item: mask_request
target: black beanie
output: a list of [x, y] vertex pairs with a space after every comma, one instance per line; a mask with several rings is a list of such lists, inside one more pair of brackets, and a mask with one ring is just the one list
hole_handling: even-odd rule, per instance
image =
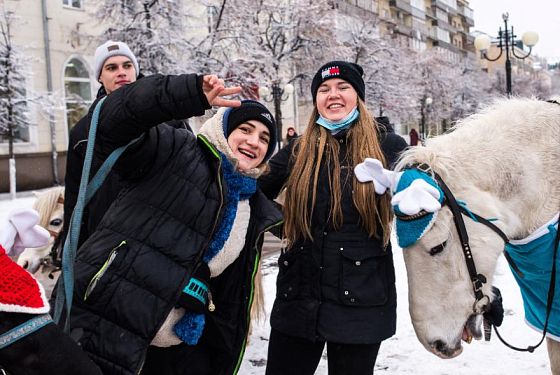
[[355, 63], [340, 61], [332, 61], [319, 68], [312, 81], [311, 90], [313, 101], [315, 104], [318, 89], [321, 84], [328, 79], [339, 78], [351, 84], [356, 91], [359, 97], [363, 100], [365, 100], [365, 84], [363, 80], [363, 70], [361, 66]]
[[277, 137], [276, 124], [272, 115], [264, 105], [254, 100], [243, 100], [240, 107], [230, 109], [225, 113], [223, 122], [224, 133], [227, 139], [232, 132], [240, 125], [250, 120], [256, 120], [261, 122], [268, 128], [270, 135], [269, 145], [264, 160], [266, 161], [271, 157], [276, 147]]

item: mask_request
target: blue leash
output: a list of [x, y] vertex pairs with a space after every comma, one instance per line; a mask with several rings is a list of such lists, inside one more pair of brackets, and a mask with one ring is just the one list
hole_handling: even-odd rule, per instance
[[69, 232], [63, 247], [62, 262], [62, 277], [57, 288], [57, 293], [54, 312], [54, 321], [59, 325], [64, 305], [66, 305], [66, 314], [64, 328], [65, 333], [69, 332], [69, 326], [73, 295], [74, 283], [74, 263], [76, 254], [84, 208], [102, 184], [115, 163], [130, 144], [135, 143], [138, 137], [127, 144], [116, 149], [109, 155], [89, 184], [88, 183], [93, 155], [96, 133], [101, 107], [107, 96], [104, 96], [97, 104], [93, 112], [84, 162], [77, 201], [71, 219], [68, 232]]

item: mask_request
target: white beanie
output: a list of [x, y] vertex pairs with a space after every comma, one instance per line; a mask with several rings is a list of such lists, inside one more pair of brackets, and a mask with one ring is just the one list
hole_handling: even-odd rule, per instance
[[139, 66], [136, 58], [126, 43], [122, 42], [113, 41], [109, 40], [103, 44], [98, 47], [95, 52], [95, 75], [96, 79], [99, 79], [103, 66], [105, 62], [109, 57], [116, 56], [125, 56], [130, 58], [135, 68], [136, 72], [136, 78], [139, 74]]

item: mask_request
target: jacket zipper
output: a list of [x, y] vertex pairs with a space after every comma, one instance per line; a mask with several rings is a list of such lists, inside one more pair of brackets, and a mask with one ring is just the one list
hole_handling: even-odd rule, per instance
[[[253, 270], [251, 278], [251, 282], [250, 297], [249, 302], [247, 306], [247, 331], [244, 338], [241, 349], [236, 366], [232, 375], [236, 375], [238, 372], [246, 349], [248, 330], [251, 320], [251, 307], [253, 302], [254, 292], [254, 285], [255, 277], [261, 257], [260, 253], [257, 250], [257, 255], [253, 266]], [[282, 224], [284, 220], [280, 220], [280, 221], [269, 226], [259, 233], [255, 242], [254, 248], [257, 248], [257, 245], [261, 237], [266, 232], [273, 228]]]
[[98, 282], [103, 276], [109, 267], [115, 259], [118, 253], [119, 249], [127, 244], [127, 240], [123, 240], [119, 245], [112, 249], [107, 259], [103, 265], [98, 272], [94, 275], [89, 284], [84, 295], [84, 302], [88, 298], [91, 293], [95, 288]]

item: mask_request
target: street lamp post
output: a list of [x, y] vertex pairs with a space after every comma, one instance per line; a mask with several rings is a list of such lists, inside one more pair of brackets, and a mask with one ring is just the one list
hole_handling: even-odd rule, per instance
[[526, 55], [522, 56], [517, 55], [515, 51], [516, 37], [513, 30], [513, 26], [508, 30], [508, 21], [509, 15], [506, 11], [502, 16], [504, 23], [504, 28], [503, 32], [500, 26], [497, 39], [498, 43], [497, 46], [500, 50], [499, 55], [495, 58], [491, 58], [486, 54], [491, 44], [490, 38], [486, 35], [480, 35], [475, 38], [474, 44], [476, 49], [480, 51], [481, 57], [489, 61], [496, 61], [501, 57], [505, 50], [505, 56], [506, 60], [505, 64], [506, 76], [506, 91], [508, 96], [511, 96], [512, 92], [511, 77], [511, 67], [510, 52], [513, 57], [522, 60], [526, 58], [531, 54], [532, 48], [538, 41], [539, 37], [537, 33], [532, 31], [525, 32], [522, 37], [523, 44], [529, 47], [529, 51]]
[[428, 96], [424, 95], [421, 100], [421, 108], [420, 106], [421, 114], [420, 132], [421, 142], [423, 143], [426, 137], [425, 127], [426, 121], [426, 113], [427, 109], [432, 103], [432, 98]]
[[282, 148], [282, 116], [281, 105], [282, 101], [288, 100], [294, 90], [294, 86], [289, 83], [281, 87], [279, 80], [274, 80], [272, 84], [271, 90], [264, 86], [259, 87], [259, 96], [268, 102], [273, 102], [274, 108], [274, 115], [276, 123], [277, 131], [277, 135], [278, 149]]

